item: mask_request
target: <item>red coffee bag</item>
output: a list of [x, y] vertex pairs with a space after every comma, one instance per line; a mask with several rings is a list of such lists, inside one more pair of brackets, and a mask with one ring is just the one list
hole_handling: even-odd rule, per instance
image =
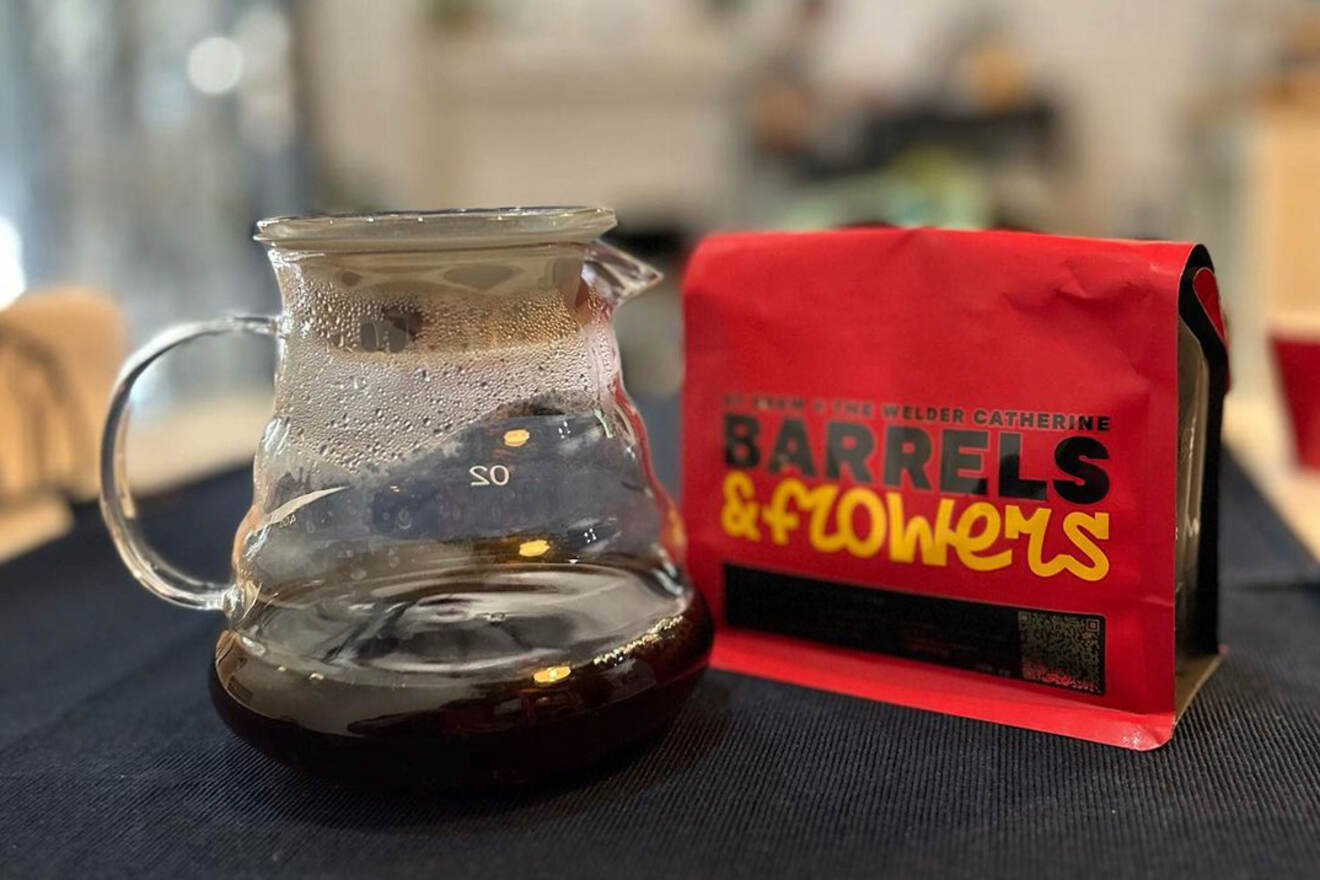
[[690, 539], [689, 569], [718, 619], [715, 666], [815, 687], [1140, 749], [1167, 742], [1178, 714], [1218, 659], [1216, 533], [1220, 411], [1228, 376], [1224, 332], [1211, 263], [1204, 248], [1187, 244], [1097, 240], [999, 232], [855, 229], [830, 232], [720, 235], [704, 241], [689, 264], [684, 289], [687, 370], [683, 406], [683, 507]]

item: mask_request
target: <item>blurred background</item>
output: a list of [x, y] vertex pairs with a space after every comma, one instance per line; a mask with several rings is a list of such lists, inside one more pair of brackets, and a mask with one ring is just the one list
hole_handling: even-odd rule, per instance
[[[1307, 417], [1320, 436], [1320, 415], [1286, 420], [1272, 348], [1284, 338], [1297, 389], [1320, 387], [1320, 1], [1298, 0], [929, 0], [923, 3], [853, 0], [391, 0], [368, 5], [347, 0], [0, 0], [0, 432], [0, 532], [22, 547], [65, 522], [64, 503], [95, 491], [90, 461], [110, 379], [126, 351], [179, 320], [278, 309], [275, 279], [249, 234], [260, 217], [310, 211], [591, 202], [615, 207], [622, 222], [611, 238], [668, 270], [667, 284], [624, 307], [617, 320], [628, 384], [647, 414], [671, 419], [682, 374], [678, 295], [684, 256], [702, 234], [717, 228], [815, 228], [869, 222], [1196, 240], [1210, 246], [1229, 313], [1234, 385], [1225, 429], [1234, 451], [1315, 550], [1320, 547], [1320, 481], [1296, 465]], [[269, 343], [236, 339], [194, 345], [147, 375], [129, 456], [138, 485], [163, 487], [240, 464], [250, 455], [269, 407]]]

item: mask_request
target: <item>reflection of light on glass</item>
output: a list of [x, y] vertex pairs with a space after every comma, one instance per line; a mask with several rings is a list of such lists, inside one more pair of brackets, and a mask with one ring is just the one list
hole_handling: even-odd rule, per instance
[[0, 216], [0, 307], [7, 305], [18, 297], [25, 290], [26, 280], [22, 262], [22, 239], [16, 226], [7, 218]]
[[536, 670], [533, 674], [533, 680], [538, 684], [551, 684], [562, 680], [568, 677], [571, 673], [571, 667], [564, 665], [557, 665]]
[[187, 59], [187, 73], [190, 83], [202, 93], [218, 95], [231, 91], [239, 82], [243, 73], [243, 52], [237, 43], [226, 37], [214, 35], [200, 40], [189, 52]]
[[548, 541], [544, 539], [535, 539], [527, 541], [521, 543], [518, 549], [519, 555], [523, 557], [536, 557], [544, 554], [548, 551], [550, 546]]
[[517, 448], [522, 446], [527, 442], [530, 437], [529, 431], [522, 429], [515, 429], [504, 432], [503, 441], [506, 446]]

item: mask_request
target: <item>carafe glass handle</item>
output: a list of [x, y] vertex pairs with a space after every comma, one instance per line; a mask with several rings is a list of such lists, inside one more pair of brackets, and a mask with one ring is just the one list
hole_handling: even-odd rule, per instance
[[226, 318], [180, 325], [163, 332], [131, 357], [122, 371], [113, 391], [102, 438], [100, 462], [100, 507], [114, 543], [128, 570], [149, 590], [165, 600], [191, 608], [227, 610], [234, 594], [232, 585], [197, 578], [175, 567], [146, 543], [127, 481], [125, 447], [129, 401], [134, 383], [154, 361], [177, 346], [198, 338], [234, 331], [242, 331], [269, 336], [277, 336], [278, 319], [265, 316], [234, 316]]

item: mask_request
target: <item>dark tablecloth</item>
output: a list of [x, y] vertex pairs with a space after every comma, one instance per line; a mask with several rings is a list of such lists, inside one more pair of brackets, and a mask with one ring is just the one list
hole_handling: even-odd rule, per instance
[[[1137, 753], [717, 672], [709, 674], [666, 737], [641, 756], [573, 780], [533, 788], [455, 795], [368, 792], [310, 780], [248, 749], [227, 732], [208, 704], [204, 676], [219, 618], [173, 608], [135, 587], [115, 555], [93, 509], [80, 510], [74, 533], [0, 568], [0, 876], [333, 876], [490, 877], [519, 876], [875, 876], [895, 873], [940, 876], [1208, 876], [1315, 875], [1320, 864], [1320, 589], [1315, 564], [1230, 461], [1224, 475], [1224, 636], [1232, 651], [1162, 751]], [[153, 538], [182, 564], [222, 571], [229, 537], [248, 497], [248, 475], [236, 472], [157, 498], [150, 507]], [[647, 412], [660, 445], [659, 472], [672, 481], [672, 408]]]

